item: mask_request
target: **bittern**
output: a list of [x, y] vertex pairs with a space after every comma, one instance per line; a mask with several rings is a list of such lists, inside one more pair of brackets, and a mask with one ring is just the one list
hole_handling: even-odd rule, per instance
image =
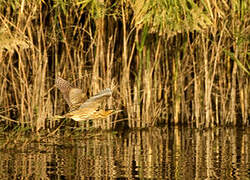
[[114, 113], [115, 113], [115, 110], [109, 110], [99, 109], [104, 100], [108, 98], [112, 95], [112, 92], [110, 88], [105, 89], [101, 91], [84, 102], [85, 98], [85, 96], [81, 89], [72, 87], [70, 83], [62, 78], [58, 77], [56, 80], [56, 87], [60, 90], [63, 95], [64, 98], [68, 104], [70, 108], [70, 112], [62, 116], [57, 116], [57, 118], [70, 118], [76, 121], [82, 121], [92, 119], [96, 119], [105, 118], [109, 116]]

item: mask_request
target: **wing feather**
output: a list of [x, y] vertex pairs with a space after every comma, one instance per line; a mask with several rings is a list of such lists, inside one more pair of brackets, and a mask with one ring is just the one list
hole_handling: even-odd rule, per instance
[[59, 89], [67, 103], [70, 107], [71, 110], [74, 109], [78, 108], [82, 103], [84, 99], [84, 94], [82, 90], [81, 89], [72, 87], [72, 86], [69, 82], [65, 80], [60, 77], [59, 76], [56, 80], [55, 86]]
[[97, 94], [96, 95], [91, 97], [84, 103], [80, 106], [80, 110], [82, 108], [90, 108], [94, 110], [98, 109], [102, 102], [106, 99], [112, 95], [112, 92], [110, 88], [106, 88], [108, 89], [105, 89], [101, 91]]

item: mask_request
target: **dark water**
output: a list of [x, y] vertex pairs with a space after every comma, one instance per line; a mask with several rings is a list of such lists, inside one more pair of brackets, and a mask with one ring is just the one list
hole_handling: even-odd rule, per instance
[[103, 179], [114, 179], [118, 178], [131, 179], [238, 179], [249, 179], [250, 154], [249, 150], [250, 128], [241, 129], [223, 128], [217, 128], [213, 130], [200, 131], [195, 129], [183, 128], [154, 128], [144, 131], [136, 131], [120, 134], [102, 132], [86, 139], [86, 136], [71, 136], [64, 138], [57, 136], [46, 138], [41, 138], [40, 142], [30, 142], [31, 137], [17, 137], [22, 140], [22, 144], [6, 138], [1, 138], [0, 143], [1, 147], [0, 154], [0, 179], [86, 179], [90, 178]]

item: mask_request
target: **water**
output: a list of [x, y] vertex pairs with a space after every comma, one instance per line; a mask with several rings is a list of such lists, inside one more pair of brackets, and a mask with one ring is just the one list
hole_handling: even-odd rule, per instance
[[6, 136], [1, 138], [0, 143], [1, 147], [0, 154], [0, 179], [86, 179], [90, 178], [103, 179], [114, 179], [118, 178], [131, 179], [236, 179], [249, 179], [249, 145], [250, 127], [243, 130], [234, 128], [217, 128], [212, 130], [200, 131], [195, 129], [185, 128], [152, 128], [148, 130], [118, 133], [118, 134], [103, 132], [86, 137], [85, 135], [64, 137], [56, 136], [45, 138], [41, 138], [39, 142], [30, 141], [31, 137], [20, 137], [10, 140]]

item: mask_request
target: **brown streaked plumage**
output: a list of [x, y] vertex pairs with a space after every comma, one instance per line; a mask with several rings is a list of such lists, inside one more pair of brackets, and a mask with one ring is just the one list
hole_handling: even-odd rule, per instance
[[64, 98], [70, 107], [71, 111], [63, 116], [56, 116], [59, 118], [70, 118], [76, 121], [82, 121], [90, 119], [94, 119], [105, 118], [116, 112], [113, 110], [107, 110], [99, 109], [103, 101], [112, 95], [112, 92], [110, 88], [104, 89], [94, 96], [90, 97], [87, 101], [84, 102], [84, 95], [81, 89], [76, 88], [72, 87], [70, 83], [62, 78], [58, 77], [56, 80], [56, 86], [62, 93]]
[[60, 91], [63, 95], [64, 98], [69, 106], [71, 111], [76, 109], [80, 107], [80, 106], [86, 99], [85, 95], [82, 91], [81, 89], [70, 86], [72, 85], [69, 82], [59, 77], [56, 80], [56, 86]]

